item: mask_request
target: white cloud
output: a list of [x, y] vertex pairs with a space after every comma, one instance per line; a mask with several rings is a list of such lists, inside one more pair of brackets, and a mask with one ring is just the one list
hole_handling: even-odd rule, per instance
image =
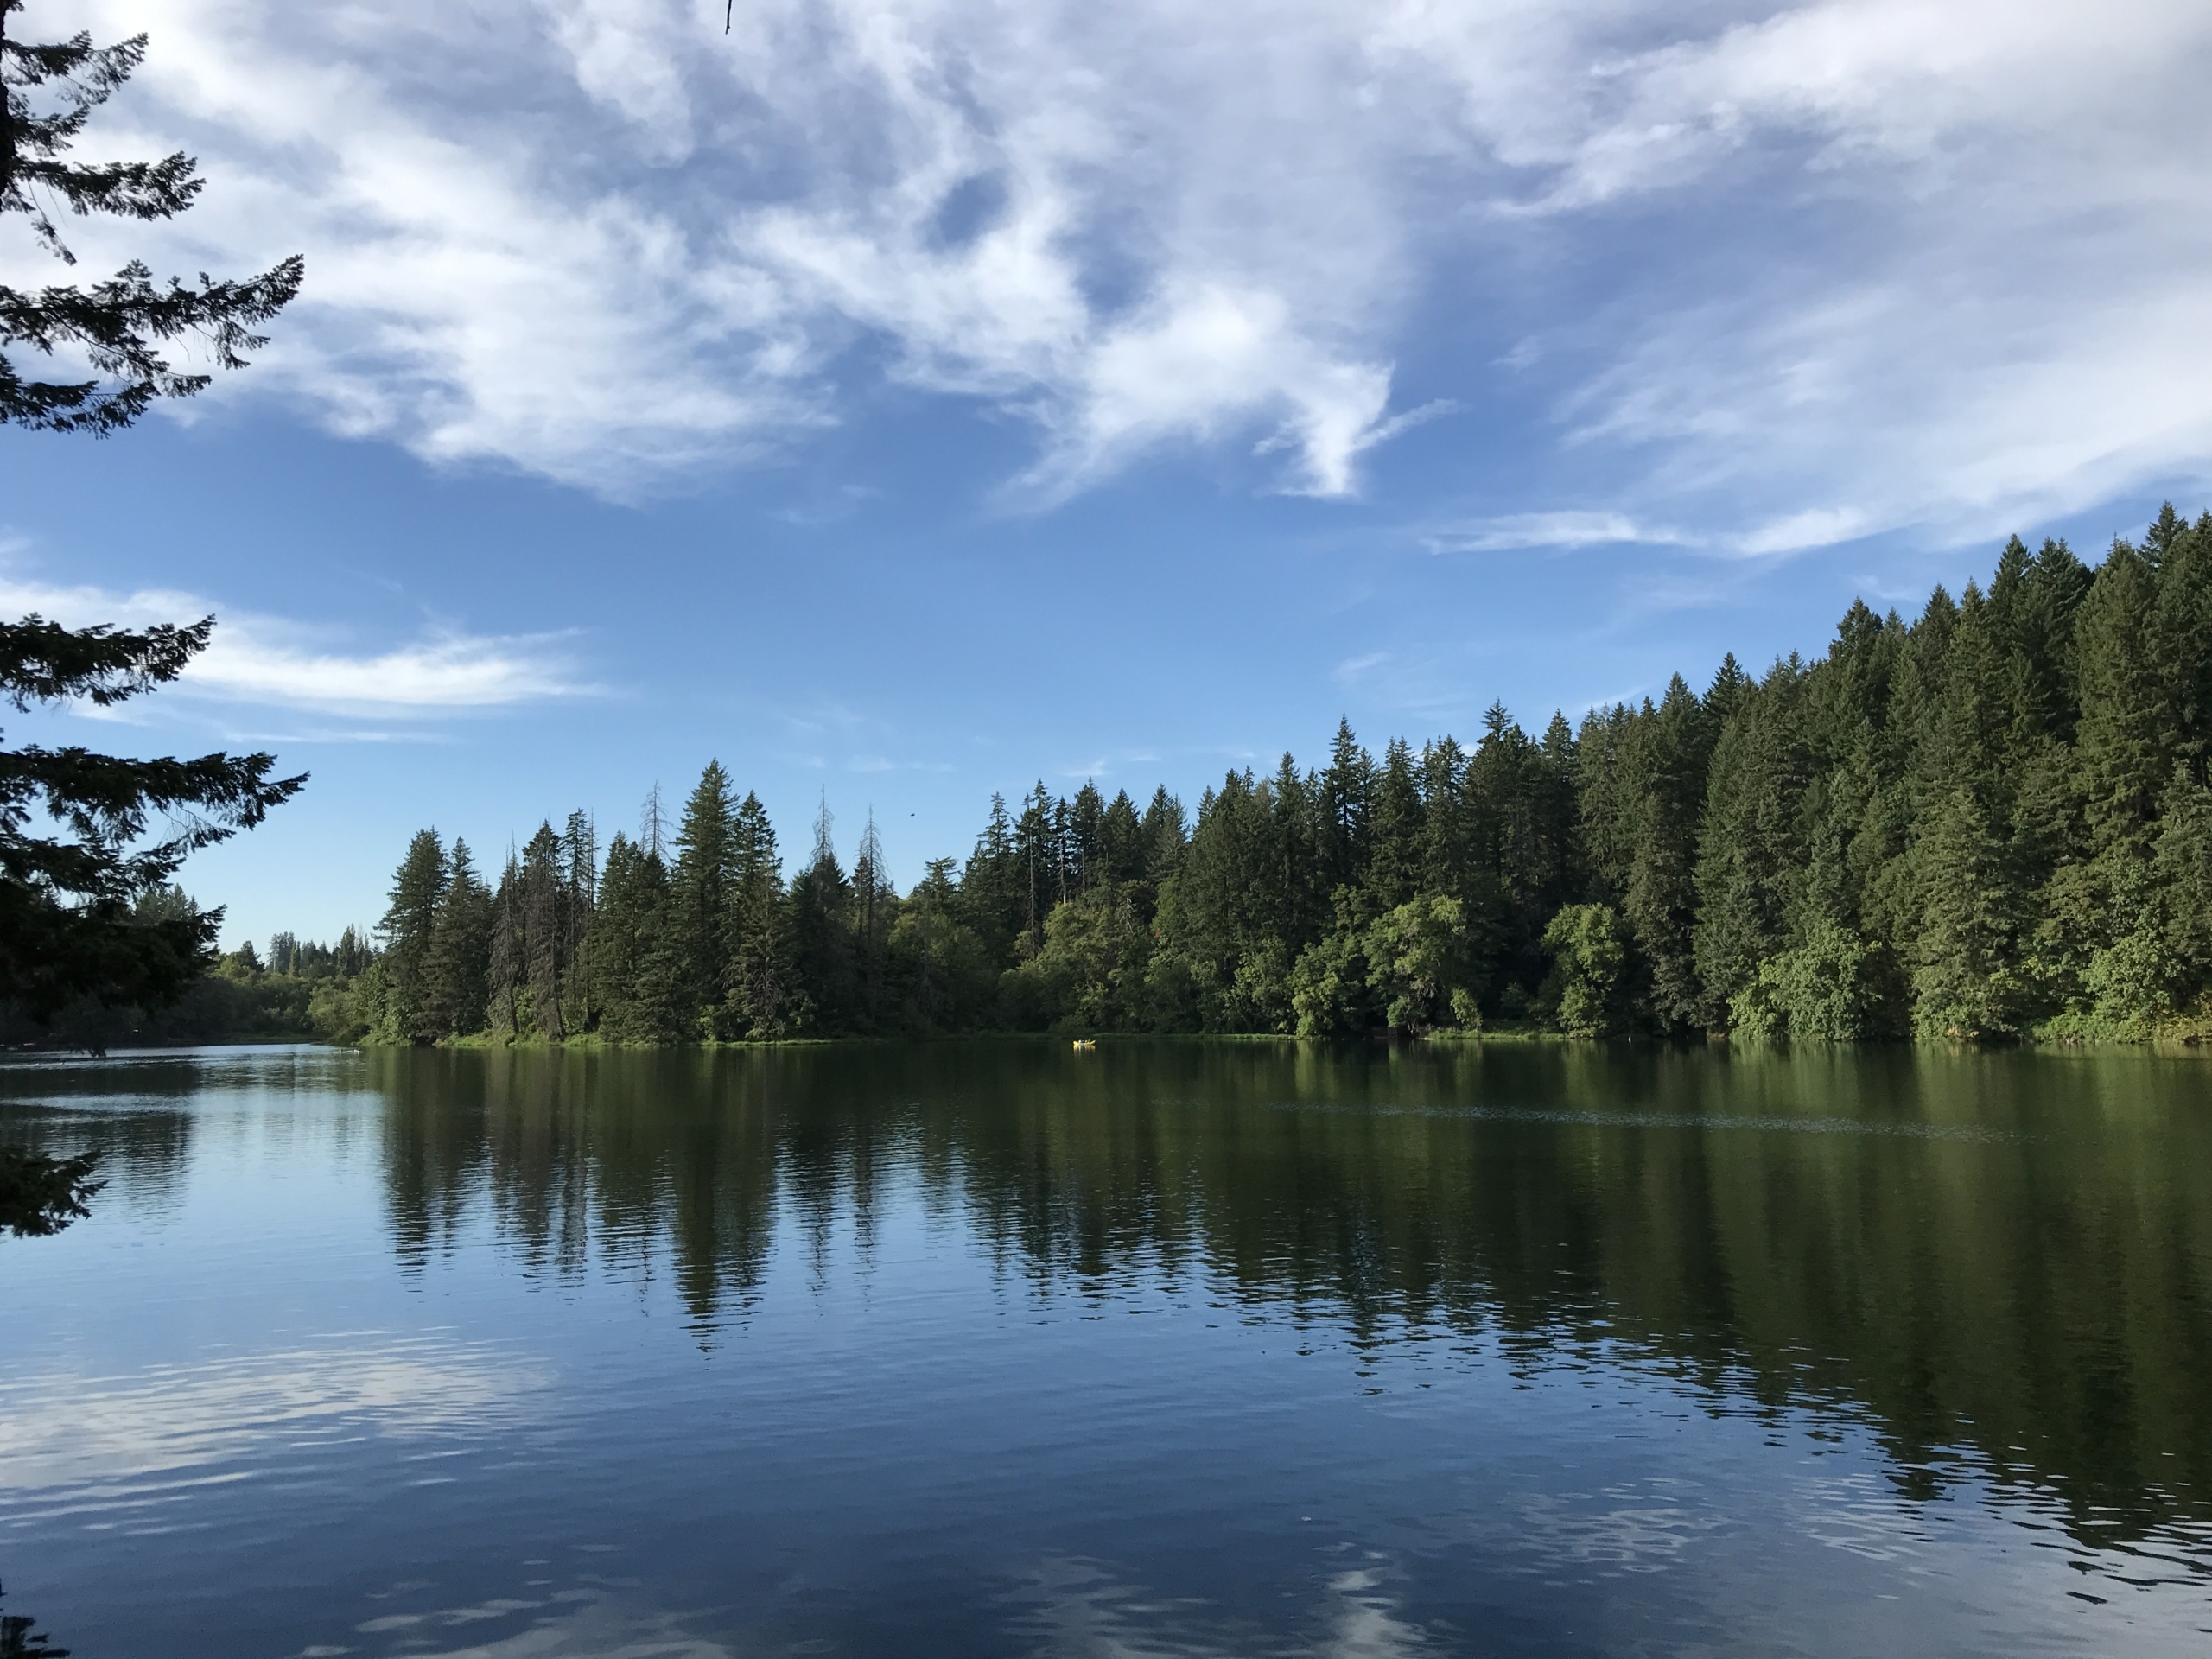
[[175, 692], [235, 702], [335, 714], [429, 715], [489, 709], [591, 692], [562, 653], [559, 639], [531, 636], [486, 636], [447, 630], [396, 647], [368, 652], [340, 650], [324, 631], [277, 618], [233, 610], [194, 594], [161, 590], [119, 594], [88, 587], [66, 587], [0, 577], [0, 613], [35, 613], [74, 627], [102, 623], [127, 627], [192, 621], [212, 613], [219, 619], [210, 643], [175, 683]]
[[1866, 532], [1866, 516], [1853, 509], [1822, 508], [1803, 510], [1756, 526], [1738, 539], [1737, 550], [1754, 556], [1829, 546], [1853, 539]]
[[1570, 510], [1505, 515], [1429, 536], [1427, 543], [1433, 551], [1490, 551], [1551, 548], [1571, 549], [1605, 544], [1682, 545], [1691, 540], [1679, 531], [1640, 523], [1624, 513], [1605, 511]]
[[[1549, 390], [1585, 480], [1633, 518], [1687, 524], [1713, 546], [1763, 544], [1811, 501], [1860, 532], [2079, 506], [2155, 479], [2205, 474], [2212, 451], [2212, 134], [2196, 111], [2212, 50], [2212, 9], [2179, 0], [1849, 0], [1653, 8], [1611, 0], [1243, 0], [1104, 8], [1057, 0], [752, 0], [726, 38], [713, 0], [403, 0], [324, 9], [259, 0], [168, 0], [142, 80], [106, 123], [106, 142], [184, 143], [214, 181], [177, 245], [213, 269], [306, 251], [310, 286], [245, 389], [289, 387], [340, 430], [391, 436], [435, 461], [496, 461], [620, 495], [699, 468], [758, 458], [839, 414], [847, 380], [872, 364], [912, 386], [985, 400], [1029, 422], [1039, 448], [1017, 492], [1050, 501], [1160, 448], [1244, 442], [1284, 457], [1274, 486], [1329, 497], [1357, 491], [1362, 453], [1404, 428], [1389, 406], [1410, 365], [1479, 411], [1497, 375]], [[1440, 366], [1429, 321], [1491, 310], [1498, 337]], [[143, 8], [83, 0], [41, 21], [127, 34]]]

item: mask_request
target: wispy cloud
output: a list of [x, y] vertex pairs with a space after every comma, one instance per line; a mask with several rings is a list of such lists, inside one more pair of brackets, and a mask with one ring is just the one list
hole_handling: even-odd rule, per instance
[[950, 773], [957, 770], [951, 764], [944, 762], [912, 760], [896, 760], [880, 754], [855, 755], [847, 761], [845, 769], [855, 773], [878, 774], [909, 772]]
[[107, 624], [126, 626], [193, 621], [212, 613], [219, 619], [209, 646], [189, 664], [174, 688], [180, 694], [240, 704], [335, 715], [426, 716], [494, 709], [595, 691], [568, 659], [564, 636], [494, 636], [448, 630], [384, 649], [347, 650], [331, 638], [332, 630], [232, 608], [200, 595], [162, 590], [117, 593], [85, 586], [67, 587], [0, 576], [0, 612], [18, 615], [35, 612], [73, 626]]
[[1853, 508], [1817, 508], [1791, 513], [1755, 526], [1733, 540], [1734, 550], [1750, 556], [1831, 546], [1858, 538], [1871, 528], [1867, 513]]
[[[1671, 524], [1719, 550], [1778, 550], [1809, 501], [1857, 534], [2082, 506], [2156, 478], [2212, 474], [2211, 134], [2196, 113], [2212, 52], [2212, 10], [2189, 0], [1845, 0], [1631, 8], [1610, 1], [1144, 1], [1105, 10], [1072, 0], [754, 0], [726, 38], [714, 0], [390, 0], [372, 10], [252, 0], [168, 0], [144, 74], [107, 125], [113, 142], [188, 146], [215, 181], [175, 242], [179, 264], [235, 265], [304, 249], [309, 287], [245, 389], [286, 387], [340, 430], [390, 437], [435, 461], [505, 463], [617, 495], [786, 448], [842, 414], [857, 374], [982, 402], [1027, 424], [1037, 447], [1011, 494], [1047, 504], [1162, 450], [1235, 444], [1284, 458], [1257, 486], [1330, 498], [1357, 493], [1362, 455], [1441, 406], [1389, 413], [1407, 364], [1437, 372], [1427, 301], [1476, 310], [1499, 298], [1500, 337], [1472, 350], [1451, 400], [1480, 415], [1504, 380], [1551, 399], [1570, 458], [1638, 531], [1479, 527], [1468, 544], [1501, 549], [1648, 539]], [[55, 0], [52, 26], [127, 35], [145, 20], [126, 0]], [[1614, 273], [1599, 303], [1554, 280], [1567, 268]]]
[[1693, 539], [1680, 531], [1644, 524], [1623, 513], [1600, 511], [1560, 511], [1507, 515], [1476, 522], [1462, 527], [1432, 532], [1423, 538], [1427, 547], [1437, 552], [1471, 552], [1545, 549], [1572, 549], [1605, 544], [1689, 545]]
[[1365, 678], [1371, 671], [1390, 661], [1391, 653], [1383, 650], [1355, 656], [1339, 662], [1332, 671], [1331, 678], [1339, 685], [1351, 686]]

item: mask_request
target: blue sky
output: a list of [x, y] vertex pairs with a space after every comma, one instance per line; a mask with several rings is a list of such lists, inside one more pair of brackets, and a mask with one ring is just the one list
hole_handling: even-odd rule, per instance
[[[1930, 583], [1986, 573], [2005, 534], [2064, 534], [2091, 552], [2171, 498], [2190, 512], [2212, 502], [2212, 142], [2200, 113], [2212, 18], [2202, 3], [1376, 3], [753, 0], [622, 0], [279, 5], [272, 0], [32, 0], [27, 33], [151, 34], [147, 67], [95, 127], [89, 154], [189, 149], [211, 180], [200, 206], [171, 227], [81, 230], [84, 264], [238, 273], [302, 251], [308, 286], [252, 369], [116, 441], [6, 437], [0, 603], [84, 621], [216, 613], [219, 644], [185, 683], [105, 721], [63, 710], [10, 728], [147, 753], [252, 743], [314, 774], [310, 790], [251, 836], [195, 860], [187, 885], [230, 911], [230, 938], [372, 921], [407, 834], [431, 823], [487, 858], [574, 806], [630, 828], [650, 787], [678, 799], [711, 754], [766, 801], [791, 852], [826, 799], [846, 855], [873, 809], [902, 881], [970, 842], [994, 791], [1169, 784], [1191, 800], [1228, 766], [1320, 756], [1340, 712], [1369, 740], [1472, 731], [1494, 698], [1528, 723], [1792, 650], [1817, 652], [1853, 595], [1916, 607]], [[8, 246], [6, 281], [54, 279], [35, 249]]]

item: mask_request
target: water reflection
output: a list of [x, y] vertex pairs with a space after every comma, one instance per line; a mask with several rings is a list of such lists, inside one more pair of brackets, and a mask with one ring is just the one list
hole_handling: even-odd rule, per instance
[[1313, 1604], [1294, 1615], [1306, 1630], [1288, 1642], [1230, 1618], [1200, 1599], [1162, 1595], [1126, 1582], [1107, 1564], [1081, 1560], [1042, 1562], [1028, 1582], [1008, 1598], [1011, 1631], [1029, 1644], [1028, 1651], [1071, 1659], [1135, 1659], [1136, 1656], [1188, 1656], [1190, 1659], [1224, 1659], [1230, 1655], [1294, 1654], [1315, 1659], [1396, 1659], [1429, 1649], [1429, 1632], [1408, 1619], [1391, 1589], [1392, 1568], [1385, 1558], [1365, 1552], [1362, 1562], [1331, 1573], [1321, 1581]]
[[212, 1484], [251, 1478], [257, 1457], [274, 1444], [296, 1455], [373, 1435], [391, 1441], [467, 1440], [513, 1426], [554, 1380], [550, 1367], [485, 1342], [365, 1331], [344, 1344], [153, 1367], [109, 1377], [32, 1370], [0, 1380], [0, 1504], [10, 1526], [48, 1527], [92, 1516], [102, 1529], [143, 1533], [172, 1524], [171, 1512]]
[[[1376, 1353], [1435, 1332], [1491, 1340], [1522, 1368], [1628, 1362], [1667, 1373], [1717, 1412], [1806, 1407], [1870, 1426], [1891, 1455], [1899, 1497], [1927, 1497], [1959, 1476], [2037, 1494], [2081, 1544], [2105, 1548], [2212, 1519], [2212, 1069], [2148, 1056], [1675, 1052], [1557, 1046], [1376, 1049], [1166, 1042], [1068, 1052], [1025, 1044], [674, 1054], [388, 1053], [367, 1057], [367, 1083], [388, 1095], [384, 1165], [393, 1246], [411, 1273], [457, 1249], [468, 1217], [487, 1204], [507, 1249], [555, 1279], [670, 1266], [702, 1342], [745, 1320], [782, 1227], [823, 1260], [836, 1228], [849, 1226], [864, 1260], [894, 1182], [926, 1211], [963, 1217], [1010, 1277], [1039, 1297], [1109, 1297], [1135, 1282], [1192, 1275], [1246, 1309], [1332, 1328]], [[1622, 1548], [1656, 1547], [1673, 1523], [1628, 1516]]]
[[50, 1637], [36, 1629], [36, 1620], [28, 1616], [0, 1612], [0, 1659], [69, 1659], [69, 1649], [54, 1645]]

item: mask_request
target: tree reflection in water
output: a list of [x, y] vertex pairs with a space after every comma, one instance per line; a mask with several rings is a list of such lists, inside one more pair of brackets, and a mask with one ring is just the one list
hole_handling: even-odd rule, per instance
[[35, 1618], [0, 1611], [0, 1659], [67, 1659], [69, 1649], [54, 1646], [48, 1637], [36, 1630]]
[[1925, 1495], [1970, 1462], [1985, 1478], [2031, 1484], [2063, 1507], [2083, 1542], [2109, 1545], [2212, 1509], [2212, 1069], [2133, 1052], [2099, 1057], [1827, 1050], [1758, 1053], [1546, 1046], [1377, 1048], [1159, 1040], [1072, 1055], [1064, 1046], [985, 1043], [639, 1054], [428, 1052], [373, 1056], [374, 1080], [389, 1095], [385, 1166], [393, 1242], [410, 1269], [455, 1248], [463, 1217], [487, 1200], [506, 1244], [557, 1276], [665, 1250], [700, 1340], [745, 1316], [783, 1218], [823, 1251], [841, 1215], [867, 1248], [887, 1179], [918, 1182], [926, 1205], [965, 1215], [1001, 1265], [1047, 1293], [1094, 1294], [1128, 1275], [1199, 1273], [1242, 1301], [1383, 1345], [1419, 1327], [1487, 1334], [1515, 1364], [1587, 1363], [1605, 1354], [1663, 1367], [1719, 1410], [1802, 1405], [1869, 1421], [1909, 1491]]

